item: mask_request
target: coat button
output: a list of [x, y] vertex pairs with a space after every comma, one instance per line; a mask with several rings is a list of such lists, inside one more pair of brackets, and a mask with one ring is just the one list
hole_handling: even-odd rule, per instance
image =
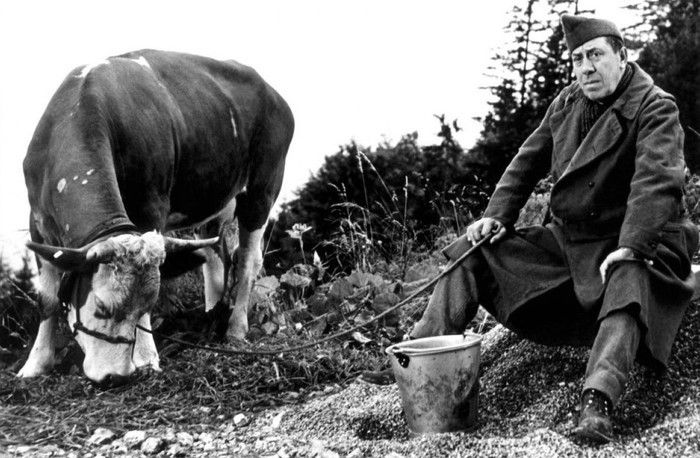
[[588, 182], [588, 184], [589, 188], [593, 188], [595, 184], [593, 181], [592, 181]]

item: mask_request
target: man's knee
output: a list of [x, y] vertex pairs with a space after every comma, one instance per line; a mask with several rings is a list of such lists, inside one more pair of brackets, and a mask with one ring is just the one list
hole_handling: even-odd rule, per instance
[[416, 338], [448, 334], [461, 333], [474, 316], [478, 307], [478, 300], [476, 280], [472, 271], [463, 264], [446, 274], [437, 284], [431, 296], [427, 307], [421, 319], [415, 326], [410, 334], [410, 338]]

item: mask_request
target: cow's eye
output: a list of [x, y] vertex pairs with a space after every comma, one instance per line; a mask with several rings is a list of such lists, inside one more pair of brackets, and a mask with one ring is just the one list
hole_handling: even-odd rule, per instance
[[107, 307], [103, 301], [96, 297], [95, 298], [95, 303], [96, 309], [94, 313], [94, 316], [99, 319], [108, 319], [112, 317], [112, 313], [109, 307]]

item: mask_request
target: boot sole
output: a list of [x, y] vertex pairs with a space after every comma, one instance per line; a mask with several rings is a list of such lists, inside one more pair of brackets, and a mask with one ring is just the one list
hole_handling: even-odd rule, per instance
[[595, 441], [599, 443], [605, 443], [614, 442], [614, 438], [594, 429], [583, 427], [578, 426], [571, 431], [575, 436]]

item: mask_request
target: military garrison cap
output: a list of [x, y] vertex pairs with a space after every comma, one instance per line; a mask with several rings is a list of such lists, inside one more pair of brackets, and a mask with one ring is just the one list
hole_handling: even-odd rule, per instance
[[571, 52], [586, 42], [598, 37], [605, 36], [614, 36], [623, 39], [622, 35], [616, 25], [610, 21], [601, 19], [567, 14], [562, 14], [560, 18], [569, 52]]

